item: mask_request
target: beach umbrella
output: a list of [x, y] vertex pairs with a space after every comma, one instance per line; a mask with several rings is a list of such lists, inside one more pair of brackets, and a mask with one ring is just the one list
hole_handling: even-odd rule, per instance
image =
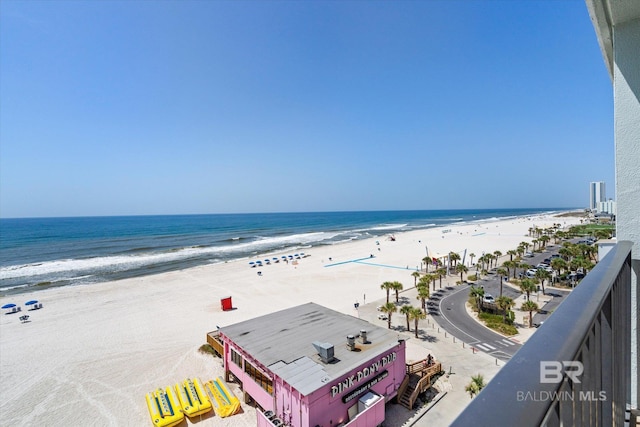
[[1, 307], [2, 309], [6, 309], [16, 307], [16, 305], [12, 303], [7, 303], [9, 304], [6, 304]]
[[249, 262], [250, 265], [254, 265], [256, 263], [252, 261]]
[[25, 303], [25, 305], [28, 305], [26, 306], [35, 304], [39, 301], [35, 300], [31, 300]]

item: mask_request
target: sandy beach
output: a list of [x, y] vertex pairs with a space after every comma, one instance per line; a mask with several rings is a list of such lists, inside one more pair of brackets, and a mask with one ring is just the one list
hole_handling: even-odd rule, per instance
[[[23, 305], [21, 314], [0, 314], [0, 414], [4, 425], [94, 426], [151, 426], [144, 395], [153, 389], [170, 385], [189, 377], [198, 377], [205, 381], [223, 374], [220, 360], [198, 352], [198, 348], [206, 342], [206, 333], [226, 325], [311, 301], [341, 312], [357, 316], [380, 304], [386, 296], [380, 285], [386, 281], [400, 281], [406, 290], [414, 286], [413, 272], [427, 254], [438, 257], [452, 251], [467, 255], [464, 263], [469, 264], [469, 255], [515, 249], [520, 242], [533, 240], [527, 235], [530, 227], [546, 228], [558, 222], [564, 227], [580, 222], [576, 217], [532, 216], [521, 218], [457, 225], [396, 234], [395, 239], [377, 238], [308, 249], [304, 259], [251, 268], [247, 259], [107, 283], [49, 289], [1, 298], [0, 306], [10, 302]], [[254, 426], [255, 416], [253, 408], [243, 404], [243, 413], [226, 419], [210, 416], [194, 423], [201, 426]], [[408, 359], [424, 357], [425, 352], [432, 352], [439, 358], [438, 342], [423, 343], [408, 341]], [[479, 365], [486, 366], [485, 378], [490, 378], [499, 369], [492, 358], [478, 354]], [[223, 312], [220, 306], [220, 298], [232, 296], [234, 310]], [[43, 309], [29, 311], [23, 303], [34, 298], [43, 304]], [[21, 323], [19, 316], [30, 315], [28, 323]], [[376, 325], [386, 327], [386, 322], [373, 320]], [[353, 308], [356, 302], [362, 304], [359, 312]], [[452, 284], [460, 277], [453, 274], [450, 278]], [[459, 394], [461, 385], [453, 384]]]

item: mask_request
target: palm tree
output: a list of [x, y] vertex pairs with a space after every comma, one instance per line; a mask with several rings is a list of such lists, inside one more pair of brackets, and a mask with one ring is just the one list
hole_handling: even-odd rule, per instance
[[510, 257], [510, 261], [513, 261], [513, 257], [519, 253], [515, 250], [510, 250], [508, 251], [507, 252], [507, 253]]
[[414, 287], [417, 286], [417, 280], [421, 275], [421, 273], [417, 271], [414, 271], [411, 275], [413, 278], [414, 276]]
[[567, 260], [568, 260], [572, 257], [573, 253], [573, 252], [568, 245], [564, 247], [559, 249], [558, 252], [560, 256], [561, 254], [562, 259]]
[[521, 291], [527, 295], [527, 300], [530, 300], [530, 293], [535, 291], [536, 287], [533, 280], [528, 278], [524, 278], [521, 280], [520, 287]]
[[457, 264], [455, 268], [455, 271], [460, 274], [460, 282], [464, 281], [463, 280], [463, 274], [469, 271], [468, 270], [468, 269], [464, 264], [460, 263], [461, 264]]
[[470, 259], [470, 265], [473, 265], [473, 259], [476, 255], [474, 253], [470, 253], [469, 255]]
[[[422, 284], [426, 286], [428, 288], [431, 284], [432, 280], [434, 276], [433, 274], [425, 274], [425, 275], [421, 277], [419, 281], [419, 285]], [[434, 292], [435, 290], [435, 285], [434, 287]]]
[[538, 242], [539, 244], [539, 240], [537, 239], [532, 239], [533, 249], [534, 253], [536, 250], [536, 246]]
[[411, 307], [411, 311], [410, 312], [409, 317], [414, 320], [414, 325], [415, 337], [418, 338], [418, 326], [419, 320], [422, 320], [426, 318], [426, 313], [424, 313], [418, 308]]
[[439, 279], [439, 287], [441, 290], [442, 286], [442, 278], [446, 276], [446, 269], [442, 268], [438, 268], [435, 272]]
[[484, 296], [484, 289], [479, 287], [471, 286], [469, 295], [475, 299], [477, 304], [478, 310], [478, 312], [480, 312], [482, 308], [482, 300]]
[[547, 242], [551, 240], [551, 239], [548, 235], [544, 235], [539, 238], [540, 243], [541, 242], [542, 242], [542, 246], [543, 248], [546, 247]]
[[485, 386], [484, 378], [480, 373], [475, 376], [471, 376], [471, 382], [465, 387], [465, 391], [469, 393], [471, 398], [480, 393], [480, 392]]
[[508, 271], [503, 268], [498, 268], [496, 271], [496, 272], [500, 277], [500, 296], [504, 295], [503, 294], [503, 281], [505, 277], [508, 278]]
[[551, 274], [547, 271], [542, 269], [538, 269], [535, 274], [536, 278], [540, 280], [542, 287], [542, 292], [544, 296], [545, 294], [545, 289], [544, 284], [545, 280], [549, 280], [551, 278]]
[[397, 308], [396, 304], [392, 302], [389, 302], [382, 306], [381, 311], [387, 314], [388, 316], [387, 320], [388, 324], [388, 329], [391, 329], [391, 325], [392, 315], [393, 313], [397, 312]]
[[402, 290], [403, 290], [403, 285], [399, 281], [396, 281], [392, 282], [392, 288], [395, 292], [396, 302], [397, 304], [399, 301], [399, 291]]
[[551, 266], [553, 270], [557, 271], [558, 276], [564, 268], [568, 267], [567, 266], [567, 262], [564, 260], [560, 258], [555, 258], [551, 260]]
[[455, 265], [456, 267], [458, 261], [461, 259], [459, 254], [454, 252], [450, 252], [449, 255], [450, 267], [452, 261], [454, 265], [453, 266], [455, 269]]
[[421, 301], [421, 306], [425, 313], [426, 313], [426, 300], [429, 299], [430, 295], [429, 286], [427, 285], [425, 286], [418, 286], [418, 292], [417, 299]]
[[394, 283], [386, 281], [388, 282], [384, 282], [380, 287], [381, 289], [386, 290], [386, 303], [388, 304], [389, 302], [390, 290], [393, 289], [393, 284]]
[[507, 316], [509, 311], [515, 304], [513, 300], [514, 299], [504, 296], [496, 298], [496, 302], [497, 306], [503, 311], [503, 323], [507, 323]]
[[424, 262], [425, 266], [425, 272], [428, 273], [428, 267], [431, 262], [432, 262], [432, 258], [427, 256], [428, 257], [425, 257], [421, 260]]
[[496, 257], [492, 254], [488, 253], [484, 255], [487, 261], [487, 269], [491, 269], [493, 265], [493, 261], [495, 258]]
[[518, 267], [523, 269], [523, 276], [527, 269], [529, 269], [531, 267], [528, 263], [524, 262], [522, 262], [518, 264]]
[[535, 302], [529, 300], [529, 301], [524, 302], [520, 308], [524, 311], [528, 311], [529, 313], [529, 327], [533, 326], [532, 325], [532, 313], [533, 311], [537, 311], [539, 307], [538, 306]]
[[498, 261], [501, 256], [503, 255], [501, 251], [497, 250], [493, 252], [494, 257], [495, 255], [496, 263], [496, 267], [498, 262]]
[[514, 261], [510, 260], [503, 262], [503, 267], [506, 268], [507, 272], [507, 276], [511, 275], [510, 274], [511, 268], [515, 269], [514, 270], [514, 274], [513, 277], [515, 280], [516, 276], [516, 271], [515, 273], [517, 263]]
[[406, 317], [407, 332], [408, 330], [410, 333], [410, 323], [409, 325], [410, 315], [411, 311], [415, 309], [413, 306], [409, 305], [403, 305], [400, 309], [400, 313], [405, 315]]

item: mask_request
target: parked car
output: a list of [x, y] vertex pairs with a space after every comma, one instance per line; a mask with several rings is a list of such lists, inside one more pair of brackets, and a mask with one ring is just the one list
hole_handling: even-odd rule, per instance
[[494, 298], [493, 296], [489, 294], [485, 294], [483, 298], [483, 302], [488, 303], [494, 304], [495, 302]]
[[378, 315], [378, 319], [383, 320], [388, 320], [388, 315], [385, 313], [381, 313]]
[[537, 276], [536, 275], [537, 269], [530, 269], [526, 271], [525, 276], [529, 278], [533, 278]]
[[524, 257], [526, 257], [530, 258], [534, 256], [532, 252], [525, 252]]

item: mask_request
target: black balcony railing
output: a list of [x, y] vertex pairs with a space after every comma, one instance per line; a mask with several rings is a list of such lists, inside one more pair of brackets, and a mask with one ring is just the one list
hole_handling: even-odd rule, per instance
[[623, 427], [631, 396], [631, 242], [619, 242], [611, 250], [581, 282], [549, 318], [473, 400], [454, 422], [453, 426], [601, 426]]

